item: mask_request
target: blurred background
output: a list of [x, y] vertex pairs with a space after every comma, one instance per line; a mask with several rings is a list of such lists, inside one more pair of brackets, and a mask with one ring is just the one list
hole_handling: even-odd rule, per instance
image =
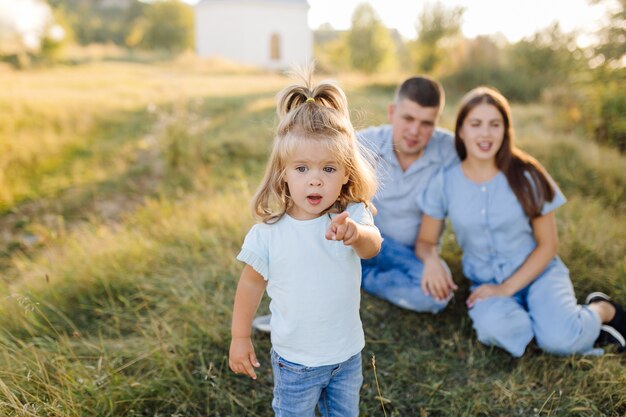
[[354, 71], [369, 75], [385, 73], [427, 73], [442, 80], [451, 93], [463, 93], [479, 83], [488, 83], [498, 88], [513, 101], [527, 102], [543, 100], [560, 105], [568, 116], [568, 123], [583, 125], [596, 140], [626, 149], [626, 133], [623, 118], [626, 100], [623, 86], [626, 47], [625, 4], [624, 0], [597, 0], [512, 2], [450, 0], [441, 2], [357, 1], [334, 2], [323, 0], [274, 0], [264, 1], [186, 0], [0, 0], [0, 62], [19, 69], [77, 63], [104, 56], [133, 60], [189, 54], [206, 59], [220, 59], [267, 69], [283, 69], [311, 58], [315, 59], [319, 71], [330, 73]]

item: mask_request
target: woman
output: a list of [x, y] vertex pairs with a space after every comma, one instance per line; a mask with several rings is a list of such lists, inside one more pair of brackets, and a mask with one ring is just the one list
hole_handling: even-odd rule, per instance
[[463, 273], [471, 282], [471, 293], [466, 302], [479, 342], [500, 347], [516, 357], [522, 356], [528, 343], [534, 338], [541, 349], [555, 354], [592, 353], [595, 341], [614, 342], [622, 352], [626, 347], [626, 315], [622, 307], [602, 293], [591, 293], [584, 307], [577, 304], [568, 270], [557, 255], [558, 241], [554, 210], [565, 203], [565, 198], [551, 177], [537, 161], [514, 145], [509, 103], [498, 91], [487, 87], [478, 87], [464, 96], [457, 117], [455, 132], [455, 146], [461, 162], [440, 172], [422, 195], [420, 203], [425, 214], [416, 245], [416, 254], [425, 264], [423, 290], [441, 300], [450, 295], [452, 289], [439, 260], [436, 244], [445, 217], [449, 216], [458, 242], [463, 252]]

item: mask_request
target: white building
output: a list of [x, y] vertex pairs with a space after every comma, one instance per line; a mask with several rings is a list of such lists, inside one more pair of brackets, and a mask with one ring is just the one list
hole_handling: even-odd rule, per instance
[[308, 25], [308, 13], [309, 5], [307, 0], [201, 0], [195, 7], [195, 19], [196, 49], [199, 56], [206, 57], [223, 57], [240, 63], [273, 69], [284, 69], [296, 64], [301, 65], [311, 59], [313, 42], [312, 32]]

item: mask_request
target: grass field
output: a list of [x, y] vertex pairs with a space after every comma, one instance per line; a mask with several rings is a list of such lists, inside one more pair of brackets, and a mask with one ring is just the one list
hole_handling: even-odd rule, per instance
[[[0, 416], [271, 416], [272, 380], [269, 362], [269, 337], [255, 333], [254, 340], [262, 366], [257, 382], [230, 373], [227, 362], [232, 301], [241, 266], [234, 258], [252, 221], [246, 206], [261, 176], [274, 128], [274, 93], [291, 81], [280, 74], [228, 69], [205, 62], [185, 60], [147, 64], [109, 61], [25, 72], [1, 71], [0, 116]], [[460, 254], [452, 235], [446, 232], [442, 251], [461, 287], [449, 308], [438, 316], [409, 313], [363, 293], [362, 316], [366, 337], [361, 411], [362, 416], [626, 416], [626, 356], [610, 351], [602, 357], [550, 357], [531, 345], [522, 359], [513, 359], [501, 350], [481, 346], [476, 340], [463, 302], [469, 290], [460, 272]], [[590, 290], [601, 290], [626, 303], [626, 157], [580, 136], [575, 129], [564, 131], [554, 111], [537, 104], [512, 107], [520, 145], [540, 160], [558, 182], [569, 200], [557, 213], [561, 256], [570, 269], [579, 302]], [[399, 77], [336, 76], [348, 95], [357, 128], [385, 121], [385, 107]], [[441, 125], [451, 128], [456, 100], [450, 96]], [[268, 311], [266, 298], [260, 312]]]

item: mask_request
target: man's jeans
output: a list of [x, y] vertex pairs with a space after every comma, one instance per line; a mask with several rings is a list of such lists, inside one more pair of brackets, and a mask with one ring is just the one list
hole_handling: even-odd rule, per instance
[[[422, 292], [421, 283], [424, 265], [416, 256], [412, 247], [401, 244], [384, 236], [381, 250], [377, 256], [370, 259], [362, 260], [362, 287], [366, 292], [390, 302], [399, 307], [419, 312], [428, 312], [436, 314], [445, 308], [450, 300], [438, 301]], [[446, 264], [442, 261], [445, 268], [450, 272]]]
[[274, 395], [272, 406], [277, 417], [314, 417], [316, 404], [320, 413], [325, 417], [357, 417], [359, 413], [359, 393], [363, 381], [361, 357], [361, 353], [356, 354], [344, 362], [338, 364], [315, 367], [308, 367], [287, 361], [281, 357], [272, 348], [271, 357], [274, 380]]

